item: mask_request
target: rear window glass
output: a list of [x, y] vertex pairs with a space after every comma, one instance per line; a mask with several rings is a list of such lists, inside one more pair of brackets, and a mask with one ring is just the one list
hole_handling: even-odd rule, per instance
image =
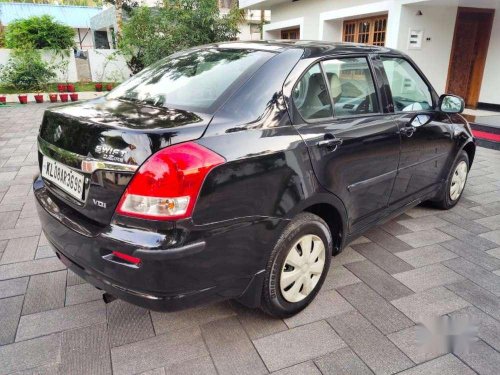
[[119, 86], [109, 94], [107, 98], [135, 101], [155, 106], [185, 109], [209, 113], [216, 109], [222, 99], [239, 87], [243, 80], [247, 78], [252, 74], [275, 53], [263, 51], [240, 49], [213, 49], [197, 50], [188, 53], [173, 55], [152, 65]]

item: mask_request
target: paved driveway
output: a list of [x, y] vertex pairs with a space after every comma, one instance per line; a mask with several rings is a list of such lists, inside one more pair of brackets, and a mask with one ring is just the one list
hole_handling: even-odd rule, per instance
[[[418, 207], [361, 237], [334, 260], [324, 287], [314, 303], [303, 312], [290, 319], [277, 320], [228, 302], [170, 314], [152, 312], [118, 301], [104, 305], [100, 292], [71, 273], [55, 258], [42, 234], [33, 203], [30, 182], [37, 169], [35, 141], [44, 106], [29, 105], [0, 110], [0, 374], [24, 371], [23, 374], [137, 373], [160, 374], [262, 374], [277, 371], [281, 374], [393, 373], [416, 374], [498, 374], [500, 370], [500, 167], [500, 152], [479, 148], [463, 199], [453, 210], [446, 212], [424, 207]], [[458, 333], [471, 324], [476, 327], [466, 350], [454, 339], [443, 340], [451, 345], [428, 345], [443, 337], [433, 333], [441, 327], [446, 334], [457, 325]], [[434, 329], [423, 335], [420, 321], [434, 322]], [[429, 320], [440, 315], [454, 319]]]

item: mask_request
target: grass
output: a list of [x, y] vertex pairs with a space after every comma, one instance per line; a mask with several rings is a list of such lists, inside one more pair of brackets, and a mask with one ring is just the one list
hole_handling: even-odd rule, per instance
[[[95, 91], [95, 82], [84, 82], [86, 83], [78, 82], [74, 82], [76, 92], [89, 91]], [[0, 94], [14, 94], [30, 92], [35, 92], [32, 90], [21, 90], [13, 87], [0, 84]], [[53, 93], [57, 92], [57, 83], [50, 83], [45, 90], [41, 90], [44, 92]], [[107, 82], [103, 82], [103, 91], [107, 91], [105, 89]], [[112, 83], [114, 88], [118, 83]]]

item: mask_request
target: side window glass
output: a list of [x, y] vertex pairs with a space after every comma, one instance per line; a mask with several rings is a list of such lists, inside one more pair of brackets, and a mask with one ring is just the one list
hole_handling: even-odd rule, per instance
[[334, 116], [338, 117], [374, 113], [379, 113], [376, 91], [373, 80], [367, 60], [363, 57], [358, 58], [348, 58], [328, 60], [323, 62], [323, 68], [329, 81], [330, 88], [330, 92], [334, 105]]
[[326, 84], [319, 64], [314, 64], [302, 77], [293, 89], [292, 96], [294, 103], [298, 111], [305, 121], [332, 117], [332, 108]]
[[428, 86], [409, 62], [401, 58], [381, 57], [383, 64], [389, 83], [395, 108], [395, 112], [416, 111], [423, 110], [429, 110], [433, 108], [432, 98], [430, 90]]

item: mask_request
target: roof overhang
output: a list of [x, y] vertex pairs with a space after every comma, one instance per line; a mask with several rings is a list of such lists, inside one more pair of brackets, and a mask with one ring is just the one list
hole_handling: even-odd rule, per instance
[[292, 0], [240, 0], [239, 3], [239, 7], [242, 9], [270, 9], [275, 6], [282, 3], [292, 2]]

